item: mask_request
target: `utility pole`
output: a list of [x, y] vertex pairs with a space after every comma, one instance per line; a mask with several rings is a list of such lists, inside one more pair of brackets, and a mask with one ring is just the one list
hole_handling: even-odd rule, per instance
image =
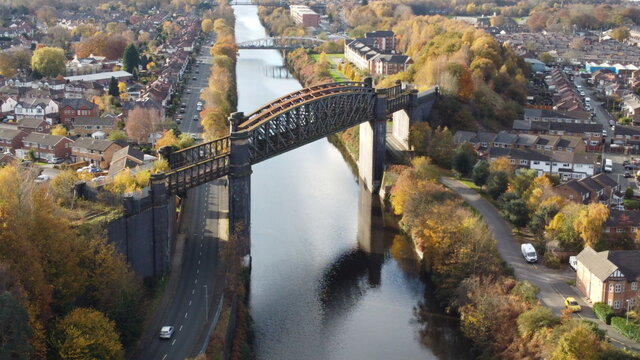
[[205, 302], [206, 316], [206, 320], [208, 320], [208, 289], [207, 285], [202, 286], [205, 288]]
[[626, 299], [627, 305], [626, 319], [626, 323], [628, 326], [629, 311], [630, 303], [629, 299]]

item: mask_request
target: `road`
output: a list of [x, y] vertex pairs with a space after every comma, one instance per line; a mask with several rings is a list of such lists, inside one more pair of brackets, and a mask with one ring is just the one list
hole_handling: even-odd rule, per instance
[[[197, 355], [203, 348], [216, 311], [224, 284], [215, 277], [218, 272], [218, 251], [220, 238], [227, 238], [223, 234], [226, 228], [220, 228], [220, 219], [226, 219], [227, 200], [226, 179], [218, 179], [210, 183], [190, 190], [183, 204], [183, 210], [179, 233], [172, 259], [171, 274], [160, 307], [149, 323], [133, 359], [156, 360], [180, 360]], [[183, 94], [183, 102], [187, 103], [186, 117], [179, 126], [182, 132], [198, 135], [201, 131], [200, 122], [191, 120], [197, 113], [196, 106], [201, 88], [206, 87], [210, 69], [211, 58], [208, 54], [208, 46], [204, 46], [204, 55], [198, 57], [198, 61], [208, 63], [200, 67], [199, 74], [188, 73], [187, 87], [191, 89], [191, 94]], [[158, 336], [161, 326], [172, 326], [176, 329], [173, 337], [168, 340], [160, 340]], [[197, 80], [191, 80], [191, 76], [196, 76]]]
[[556, 315], [560, 315], [564, 305], [564, 297], [574, 296], [583, 308], [582, 312], [574, 315], [575, 316], [597, 322], [600, 328], [606, 331], [609, 338], [616, 345], [640, 352], [640, 344], [626, 338], [620, 334], [614, 329], [597, 319], [590, 306], [574, 286], [569, 285], [569, 281], [575, 280], [575, 272], [567, 266], [564, 270], [552, 270], [540, 264], [529, 264], [523, 259], [520, 249], [520, 244], [514, 237], [510, 226], [502, 217], [494, 206], [476, 192], [457, 180], [443, 177], [440, 182], [457, 193], [481, 214], [485, 222], [495, 237], [498, 251], [501, 257], [508, 265], [514, 269], [514, 274], [518, 280], [526, 280], [539, 287], [540, 291], [538, 297], [543, 305], [550, 308]]

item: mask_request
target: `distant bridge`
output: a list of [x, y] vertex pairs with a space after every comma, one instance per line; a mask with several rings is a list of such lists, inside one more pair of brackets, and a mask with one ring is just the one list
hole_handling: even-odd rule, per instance
[[[281, 7], [288, 8], [290, 4], [290, 1], [276, 0], [231, 0], [228, 4], [232, 6], [249, 5], [257, 6], [274, 7]], [[316, 11], [323, 12], [326, 7], [326, 3], [314, 3], [308, 6]], [[217, 1], [213, 1], [213, 6], [217, 6]]]
[[270, 37], [270, 38], [257, 39], [243, 42], [237, 44], [238, 49], [265, 49], [288, 50], [294, 50], [301, 47], [304, 48], [313, 48], [327, 41], [312, 37], [278, 37], [274, 38]]

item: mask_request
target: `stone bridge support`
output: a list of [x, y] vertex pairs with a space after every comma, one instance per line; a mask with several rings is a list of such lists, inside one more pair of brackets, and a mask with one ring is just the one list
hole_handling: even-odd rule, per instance
[[358, 160], [359, 175], [368, 190], [374, 193], [380, 187], [384, 169], [384, 163], [386, 140], [386, 112], [387, 100], [386, 95], [382, 89], [376, 90], [374, 110], [374, 119], [359, 125], [359, 162]]
[[367, 254], [367, 264], [369, 271], [369, 284], [372, 286], [378, 286], [381, 282], [381, 270], [384, 259], [385, 248], [384, 243], [384, 223], [382, 215], [382, 207], [381, 200], [376, 194], [372, 193], [360, 181], [359, 188], [358, 227], [357, 237], [359, 248]]
[[230, 161], [229, 166], [230, 170], [229, 177], [229, 230], [233, 241], [239, 241], [239, 250], [242, 255], [249, 255], [251, 247], [250, 234], [251, 192], [251, 168], [249, 148], [249, 133], [245, 131], [237, 131], [239, 124], [245, 120], [243, 112], [235, 112], [230, 115]]

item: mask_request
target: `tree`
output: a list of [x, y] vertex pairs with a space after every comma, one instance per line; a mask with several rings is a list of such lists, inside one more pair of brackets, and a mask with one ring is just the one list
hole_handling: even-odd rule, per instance
[[546, 328], [550, 328], [559, 323], [559, 319], [555, 316], [549, 308], [542, 306], [537, 306], [519, 315], [517, 321], [518, 331], [522, 337], [529, 337], [541, 329]]
[[119, 83], [118, 81], [118, 88], [119, 94], [121, 98], [127, 97], [127, 87], [126, 83], [120, 81]]
[[52, 135], [63, 136], [67, 136], [68, 132], [65, 126], [61, 124], [58, 124], [51, 129], [51, 133]]
[[118, 96], [119, 98], [120, 93], [117, 80], [115, 77], [111, 77], [111, 79], [109, 83], [108, 93], [109, 95], [117, 98]]
[[630, 33], [629, 29], [625, 26], [621, 26], [611, 30], [610, 36], [615, 39], [621, 42], [629, 38], [630, 34]]
[[0, 357], [4, 359], [29, 359], [32, 351], [30, 343], [31, 333], [31, 329], [27, 312], [9, 291], [0, 292]]
[[178, 141], [178, 138], [172, 130], [166, 130], [163, 134], [161, 138], [156, 141], [155, 148], [158, 149], [165, 146], [171, 146], [175, 147]]
[[132, 73], [136, 71], [138, 66], [140, 62], [140, 59], [138, 50], [134, 44], [129, 44], [125, 49], [123, 55], [123, 70]]
[[472, 177], [474, 184], [481, 187], [485, 185], [488, 179], [490, 172], [490, 168], [489, 163], [485, 160], [480, 160], [474, 167], [472, 173]]
[[536, 211], [532, 215], [530, 220], [529, 227], [533, 234], [537, 236], [542, 236], [547, 225], [555, 216], [560, 210], [557, 204], [553, 203], [541, 204]]
[[507, 157], [501, 156], [503, 157], [498, 157], [497, 159], [490, 163], [490, 170], [492, 173], [495, 172], [502, 172], [508, 175], [510, 175], [514, 173], [513, 167], [511, 165], [510, 161]]
[[56, 77], [59, 75], [64, 75], [66, 71], [66, 60], [63, 49], [51, 47], [43, 47], [36, 50], [31, 59], [31, 67], [36, 74], [40, 76]]
[[477, 154], [475, 150], [471, 144], [467, 143], [462, 144], [457, 148], [453, 158], [453, 169], [462, 176], [466, 177], [470, 174], [474, 167], [475, 163], [477, 159]]
[[604, 224], [609, 215], [609, 209], [604, 204], [598, 203], [592, 203], [583, 207], [582, 207], [578, 213], [573, 225], [576, 231], [581, 237], [586, 245], [593, 247], [599, 240], [604, 229]]
[[14, 64], [13, 59], [9, 54], [5, 53], [0, 53], [0, 75], [4, 76], [5, 77], [10, 77], [14, 75], [15, 75], [16, 71]]
[[555, 62], [555, 58], [550, 54], [548, 52], [544, 52], [540, 54], [538, 59], [547, 65], [553, 64]]
[[551, 356], [550, 360], [594, 360], [599, 359], [599, 356], [602, 345], [600, 340], [594, 332], [587, 328], [583, 323], [574, 327], [561, 336]]
[[56, 329], [52, 341], [58, 356], [62, 359], [94, 359], [117, 360], [123, 358], [124, 352], [116, 330], [115, 323], [100, 312], [96, 310], [85, 308], [76, 308], [60, 320], [56, 325]]
[[129, 138], [141, 144], [148, 142], [149, 135], [157, 131], [159, 128], [162, 121], [160, 114], [157, 110], [140, 108], [142, 107], [138, 107], [130, 111], [126, 123], [125, 129]]
[[500, 207], [504, 218], [510, 222], [515, 226], [519, 228], [524, 227], [527, 223], [529, 219], [529, 211], [525, 201], [516, 194], [511, 192], [507, 192], [502, 194], [499, 198], [500, 202]]
[[489, 176], [487, 182], [487, 191], [493, 199], [497, 199], [502, 193], [506, 192], [508, 185], [508, 177], [506, 173], [501, 171], [497, 172], [492, 172]]
[[113, 141], [120, 140], [121, 140], [126, 142], [128, 139], [127, 135], [124, 131], [120, 130], [114, 130], [109, 134], [108, 139]]
[[201, 28], [204, 33], [209, 33], [213, 31], [214, 29], [214, 24], [212, 20], [210, 19], [203, 19], [201, 23]]

